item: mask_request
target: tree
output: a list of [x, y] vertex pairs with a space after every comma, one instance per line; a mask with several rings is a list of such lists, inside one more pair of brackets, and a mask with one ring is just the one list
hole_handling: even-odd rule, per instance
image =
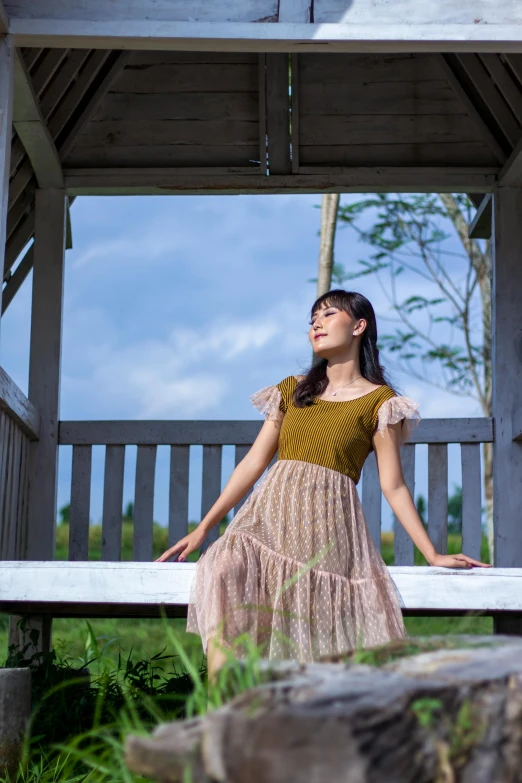
[[[485, 416], [492, 416], [491, 377], [491, 287], [492, 267], [490, 242], [480, 242], [467, 237], [473, 206], [467, 196], [446, 194], [373, 194], [362, 200], [338, 207], [339, 226], [350, 227], [371, 251], [369, 258], [357, 261], [357, 269], [347, 272], [341, 263], [332, 263], [332, 282], [339, 286], [363, 276], [373, 276], [389, 304], [392, 316], [380, 314], [380, 320], [394, 323], [394, 329], [379, 337], [380, 348], [386, 350], [389, 362], [412, 377], [458, 396], [471, 397], [478, 402]], [[486, 525], [491, 557], [493, 553], [492, 445], [483, 443], [484, 476], [486, 505]], [[419, 292], [400, 292], [405, 269], [417, 276], [423, 285]], [[464, 252], [456, 252], [450, 244], [456, 237]]]
[[59, 513], [60, 517], [59, 524], [70, 524], [70, 503], [68, 503], [59, 508]]

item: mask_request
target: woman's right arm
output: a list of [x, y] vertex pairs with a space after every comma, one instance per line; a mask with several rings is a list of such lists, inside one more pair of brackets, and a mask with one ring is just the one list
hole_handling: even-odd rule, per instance
[[227, 514], [255, 483], [259, 479], [277, 451], [280, 430], [284, 414], [281, 411], [277, 419], [266, 419], [255, 441], [243, 459], [238, 463], [225, 487], [217, 500], [195, 530], [180, 540], [161, 555], [155, 562], [165, 562], [178, 553], [178, 562], [184, 561], [192, 551], [200, 547], [209, 531]]

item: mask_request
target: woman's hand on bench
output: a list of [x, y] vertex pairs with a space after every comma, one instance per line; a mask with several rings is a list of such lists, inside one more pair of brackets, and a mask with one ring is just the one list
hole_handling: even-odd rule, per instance
[[186, 560], [189, 554], [199, 548], [203, 542], [206, 536], [206, 532], [201, 529], [197, 528], [196, 529], [181, 539], [174, 545], [164, 552], [155, 562], [165, 562], [175, 555], [178, 554], [177, 562], [182, 562]]
[[474, 559], [462, 553], [458, 553], [460, 554], [448, 555], [437, 554], [428, 565], [433, 566], [455, 568], [470, 568], [474, 566], [490, 568], [491, 565]]

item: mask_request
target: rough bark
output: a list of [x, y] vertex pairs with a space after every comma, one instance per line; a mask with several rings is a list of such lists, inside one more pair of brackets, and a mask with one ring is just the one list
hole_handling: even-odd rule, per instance
[[269, 681], [238, 696], [225, 706], [198, 718], [161, 725], [149, 737], [129, 736], [126, 743], [126, 762], [131, 771], [167, 783], [190, 780], [194, 783], [248, 783], [291, 783], [299, 781], [341, 783], [489, 783], [522, 781], [522, 638], [512, 637], [468, 637], [454, 639], [454, 647], [403, 657], [378, 667], [340, 662], [321, 662], [303, 665], [290, 662], [262, 662]]

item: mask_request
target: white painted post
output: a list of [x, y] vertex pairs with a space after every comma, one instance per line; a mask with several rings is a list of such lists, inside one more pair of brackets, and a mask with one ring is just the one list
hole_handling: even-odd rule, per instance
[[[493, 332], [492, 361], [493, 368], [492, 395], [494, 430], [493, 455], [494, 511], [494, 565], [500, 567], [522, 567], [522, 443], [513, 441], [512, 419], [514, 411], [522, 406], [522, 262], [522, 232], [519, 227], [522, 213], [522, 187], [498, 187], [494, 194], [493, 222], [494, 254], [492, 290], [492, 328]], [[494, 628], [496, 633], [522, 633], [522, 615], [495, 619]]]
[[[14, 72], [14, 49], [11, 36], [1, 35], [0, 40], [0, 261], [3, 279], [4, 262], [6, 238], [6, 226], [9, 182], [11, 149], [12, 123], [14, 84], [13, 78]], [[0, 312], [1, 310], [1, 285], [0, 287]]]
[[[28, 560], [54, 560], [57, 499], [58, 433], [64, 270], [66, 227], [66, 197], [64, 189], [40, 189], [36, 191], [34, 256], [29, 381], [28, 397], [40, 413], [40, 439], [30, 444], [27, 547], [24, 557]], [[51, 618], [41, 618], [41, 649], [51, 649]], [[35, 628], [36, 617], [31, 622]]]

